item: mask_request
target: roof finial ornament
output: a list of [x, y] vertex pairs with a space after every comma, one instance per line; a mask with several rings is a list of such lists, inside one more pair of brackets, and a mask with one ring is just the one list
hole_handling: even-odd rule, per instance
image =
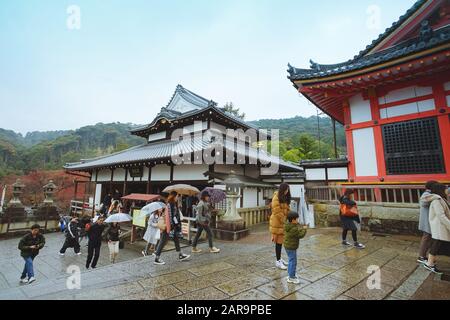
[[433, 30], [428, 20], [424, 20], [421, 22], [420, 35], [421, 40], [429, 40], [433, 35]]
[[321, 70], [320, 65], [312, 60], [311, 58], [310, 60], [310, 68], [314, 70], [319, 71]]

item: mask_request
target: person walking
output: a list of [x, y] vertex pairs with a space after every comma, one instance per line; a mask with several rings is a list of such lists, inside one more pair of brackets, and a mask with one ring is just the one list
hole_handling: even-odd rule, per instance
[[152, 251], [152, 255], [154, 255], [155, 248], [157, 243], [160, 238], [161, 231], [158, 227], [158, 221], [163, 212], [163, 210], [161, 209], [157, 211], [152, 213], [149, 218], [147, 228], [143, 238], [147, 243], [146, 246], [142, 252], [142, 253], [144, 257], [148, 255], [150, 250]]
[[31, 226], [31, 232], [28, 233], [19, 241], [18, 248], [21, 252], [21, 256], [25, 262], [24, 268], [22, 274], [20, 278], [20, 282], [24, 284], [28, 283], [29, 284], [35, 281], [33, 261], [39, 253], [40, 250], [44, 247], [45, 243], [45, 238], [40, 232], [40, 227], [37, 223]]
[[431, 229], [429, 219], [429, 209], [431, 201], [430, 202], [431, 189], [434, 184], [439, 183], [436, 181], [428, 181], [425, 185], [426, 189], [422, 195], [419, 201], [420, 206], [419, 225], [418, 229], [422, 232], [422, 236], [419, 249], [419, 256], [417, 262], [424, 264], [428, 262], [428, 251], [429, 251], [432, 239], [431, 234]]
[[357, 233], [358, 227], [361, 222], [357, 209], [357, 203], [353, 200], [354, 190], [350, 189], [346, 189], [343, 196], [339, 199], [340, 205], [340, 218], [342, 225], [343, 230], [342, 235], [342, 245], [349, 246], [353, 245], [346, 240], [348, 231], [351, 231], [353, 240], [354, 242], [353, 246], [358, 249], [364, 249], [365, 247], [363, 244], [359, 243], [357, 237]]
[[431, 186], [431, 195], [427, 196], [427, 200], [431, 202], [429, 209], [429, 219], [432, 239], [431, 240], [430, 249], [427, 263], [423, 264], [426, 269], [434, 273], [442, 273], [436, 266], [437, 257], [439, 253], [441, 246], [445, 245], [449, 245], [450, 239], [450, 205], [447, 199], [448, 195], [446, 193], [446, 186], [440, 183], [436, 183]]
[[192, 253], [199, 253], [203, 250], [197, 248], [197, 244], [199, 239], [204, 229], [207, 235], [209, 246], [209, 253], [219, 253], [221, 250], [213, 246], [213, 236], [212, 232], [210, 228], [211, 218], [211, 206], [209, 202], [210, 197], [209, 193], [206, 191], [201, 194], [201, 199], [196, 207], [197, 215], [196, 213], [197, 232], [192, 244], [193, 248], [192, 249]]
[[109, 208], [107, 212], [107, 216], [109, 216], [113, 214], [120, 213], [121, 205], [119, 201], [120, 200], [114, 200]]
[[289, 185], [287, 183], [283, 183], [279, 186], [279, 190], [274, 193], [271, 204], [271, 214], [269, 224], [270, 228], [270, 232], [272, 236], [272, 240], [275, 244], [276, 262], [275, 264], [277, 268], [284, 270], [288, 269], [287, 268], [287, 263], [281, 258], [282, 246], [284, 239], [284, 225], [286, 221], [287, 216], [290, 211], [291, 194]]
[[79, 222], [77, 217], [73, 217], [67, 226], [66, 230], [66, 234], [65, 241], [62, 247], [59, 252], [60, 256], [64, 256], [67, 249], [68, 248], [73, 248], [76, 255], [81, 255], [80, 249], [79, 238]]
[[284, 228], [285, 230], [285, 237], [283, 245], [288, 256], [288, 274], [287, 281], [288, 283], [299, 284], [300, 282], [296, 276], [297, 260], [297, 252], [299, 245], [299, 240], [304, 238], [306, 234], [307, 230], [307, 226], [300, 226], [298, 223], [299, 213], [291, 211], [287, 217], [287, 221]]
[[158, 226], [161, 231], [161, 238], [156, 250], [155, 255], [155, 259], [154, 264], [159, 265], [164, 265], [165, 263], [160, 257], [163, 249], [167, 242], [168, 242], [169, 238], [173, 239], [175, 246], [177, 252], [179, 256], [179, 261], [187, 260], [191, 256], [185, 254], [181, 252], [180, 244], [179, 240], [182, 238], [181, 227], [181, 219], [179, 210], [178, 205], [178, 196], [177, 192], [173, 191], [169, 195], [167, 199], [167, 203], [165, 212], [163, 213], [164, 225], [159, 221], [163, 222], [160, 217], [158, 222]]
[[109, 193], [104, 197], [103, 202], [103, 206], [101, 212], [104, 215], [106, 215], [111, 205], [112, 201], [112, 197], [111, 193]]
[[107, 232], [107, 234], [108, 246], [110, 254], [110, 261], [113, 265], [114, 264], [119, 253], [119, 249], [120, 235], [121, 231], [119, 223], [113, 223], [108, 227]]
[[89, 269], [89, 267], [96, 268], [96, 267], [100, 253], [101, 244], [102, 240], [102, 235], [105, 229], [104, 218], [103, 216], [99, 216], [95, 223], [89, 228], [88, 233], [89, 240], [88, 243], [88, 253], [86, 263], [86, 268]]

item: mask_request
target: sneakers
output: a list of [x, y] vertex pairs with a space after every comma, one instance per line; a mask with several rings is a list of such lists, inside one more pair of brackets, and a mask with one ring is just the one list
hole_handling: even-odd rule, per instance
[[428, 262], [428, 259], [423, 257], [419, 257], [417, 260], [418, 263], [425, 264]]
[[352, 246], [351, 245], [348, 241], [344, 240], [342, 241], [342, 245], [348, 246]]
[[362, 244], [358, 242], [355, 242], [354, 245], [355, 248], [360, 249], [365, 249], [365, 245]]
[[78, 256], [82, 254], [83, 253], [79, 252], [75, 254], [78, 255]]
[[65, 253], [63, 253], [59, 252], [60, 257], [61, 256], [65, 256]]
[[299, 284], [300, 282], [301, 281], [297, 278], [293, 278], [287, 277], [287, 282], [290, 283], [295, 284]]
[[276, 261], [276, 267], [282, 270], [287, 270], [287, 268], [280, 259], [279, 261]]
[[213, 248], [210, 248], [209, 252], [212, 253], [219, 253], [220, 251], [221, 250], [215, 247], [211, 247]]
[[20, 279], [20, 283], [23, 284], [27, 284], [28, 283], [28, 279], [26, 278], [22, 278], [24, 279]]
[[155, 258], [154, 264], [157, 265], [164, 265], [165, 263], [164, 261], [158, 258]]
[[141, 251], [142, 254], [145, 258], [147, 255], [147, 253], [143, 250], [144, 251]]
[[282, 259], [279, 260], [286, 266], [288, 266], [288, 263]]
[[180, 253], [179, 257], [179, 261], [183, 261], [189, 259], [190, 257], [190, 255], [185, 255], [187, 254]]
[[36, 278], [34, 277], [30, 277], [28, 280], [28, 284], [30, 284], [35, 281], [36, 281]]
[[428, 264], [423, 264], [424, 268], [434, 273], [438, 274], [442, 274], [443, 272], [438, 269], [436, 265], [432, 266], [429, 266]]
[[202, 252], [202, 250], [195, 247], [192, 248], [192, 253], [198, 253]]

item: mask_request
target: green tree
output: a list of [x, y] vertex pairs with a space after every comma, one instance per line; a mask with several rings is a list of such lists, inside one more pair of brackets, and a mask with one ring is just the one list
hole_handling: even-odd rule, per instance
[[224, 111], [229, 113], [243, 120], [246, 116], [245, 113], [240, 113], [240, 108], [235, 107], [233, 103], [234, 102], [227, 102], [221, 109]]

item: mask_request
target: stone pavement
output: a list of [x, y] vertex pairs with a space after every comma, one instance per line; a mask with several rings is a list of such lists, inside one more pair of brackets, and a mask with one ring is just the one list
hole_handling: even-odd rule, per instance
[[[447, 287], [440, 282], [432, 291], [424, 285], [434, 276], [421, 267], [418, 268], [416, 261], [419, 239], [415, 237], [389, 236], [383, 237], [364, 232], [359, 239], [368, 246], [365, 250], [343, 247], [339, 242], [340, 230], [335, 228], [311, 230], [306, 238], [301, 241], [298, 253], [298, 275], [301, 280], [299, 285], [288, 284], [285, 280], [287, 273], [274, 267], [274, 250], [265, 224], [253, 229], [250, 236], [236, 243], [218, 242], [217, 246], [222, 249], [220, 254], [206, 253], [207, 244], [198, 245], [205, 251], [192, 257], [189, 261], [179, 262], [174, 251], [165, 252], [162, 257], [167, 263], [163, 266], [154, 266], [152, 257], [140, 257], [140, 248], [135, 249], [131, 244], [119, 253], [119, 263], [110, 266], [107, 258], [108, 250], [106, 244], [102, 248], [102, 256], [97, 269], [85, 271], [84, 266], [86, 248], [82, 256], [76, 257], [69, 250], [65, 258], [57, 255], [62, 239], [62, 234], [50, 234], [46, 236], [48, 244], [36, 260], [37, 281], [30, 285], [19, 285], [18, 280], [23, 264], [17, 249], [17, 239], [0, 241], [0, 299], [153, 299], [175, 299], [179, 300], [198, 299], [239, 299], [254, 300], [269, 299], [310, 300], [335, 299], [341, 300], [366, 299], [423, 299], [446, 296]], [[71, 264], [81, 266], [81, 289], [69, 290], [66, 285], [67, 277], [66, 268]], [[367, 289], [368, 267], [376, 265], [381, 269], [381, 289]], [[450, 268], [450, 259], [440, 263], [443, 268]]]

